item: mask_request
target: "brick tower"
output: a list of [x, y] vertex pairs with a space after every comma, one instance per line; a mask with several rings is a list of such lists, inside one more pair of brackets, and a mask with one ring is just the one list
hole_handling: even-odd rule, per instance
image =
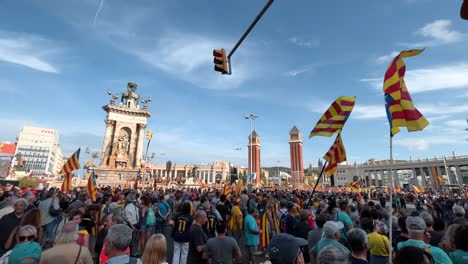
[[290, 145], [290, 151], [291, 169], [292, 183], [294, 188], [298, 187], [304, 183], [303, 157], [302, 148], [302, 136], [298, 129], [294, 126], [289, 133], [290, 137], [289, 143]]
[[248, 158], [249, 174], [251, 170], [256, 176], [255, 181], [256, 185], [261, 183], [261, 179], [260, 158], [260, 138], [257, 134], [255, 129], [249, 137], [248, 154]]

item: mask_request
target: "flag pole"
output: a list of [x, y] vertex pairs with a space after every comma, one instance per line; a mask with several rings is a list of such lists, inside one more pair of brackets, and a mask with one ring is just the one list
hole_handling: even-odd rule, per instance
[[393, 186], [394, 188], [393, 179], [393, 168], [394, 164], [393, 155], [393, 136], [391, 130], [391, 126], [390, 128], [390, 172], [389, 176], [390, 180], [390, 187], [389, 196], [390, 208], [389, 229], [389, 242], [390, 240], [389, 247], [389, 263], [392, 263], [392, 226], [393, 206]]
[[320, 180], [327, 165], [328, 161], [324, 161], [326, 162], [324, 163], [321, 171], [315, 184], [311, 194], [308, 201], [306, 208], [308, 208], [311, 202], [313, 195]]

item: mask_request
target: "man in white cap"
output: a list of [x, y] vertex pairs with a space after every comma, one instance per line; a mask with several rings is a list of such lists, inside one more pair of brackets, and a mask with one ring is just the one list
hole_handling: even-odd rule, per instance
[[342, 244], [338, 242], [341, 237], [341, 229], [343, 229], [344, 225], [342, 222], [327, 221], [323, 227], [323, 233], [322, 237], [315, 245], [310, 251], [311, 257], [311, 261], [315, 259], [318, 254], [324, 247], [329, 246], [335, 246], [340, 248], [349, 255], [350, 253], [349, 249]]
[[291, 235], [283, 233], [281, 233], [274, 236], [273, 237], [268, 247], [268, 251], [269, 257], [271, 264], [304, 264], [304, 257], [301, 248], [307, 245], [308, 241], [302, 238], [295, 237]]
[[448, 256], [443, 250], [438, 247], [432, 246], [424, 242], [426, 237], [429, 236], [429, 232], [426, 231], [426, 224], [423, 218], [418, 216], [414, 217], [408, 216], [406, 220], [406, 225], [408, 232], [409, 236], [409, 240], [402, 242], [397, 243], [397, 249], [399, 250], [404, 247], [409, 246], [417, 247], [422, 249], [431, 254], [434, 260], [434, 264], [451, 264], [452, 262]]

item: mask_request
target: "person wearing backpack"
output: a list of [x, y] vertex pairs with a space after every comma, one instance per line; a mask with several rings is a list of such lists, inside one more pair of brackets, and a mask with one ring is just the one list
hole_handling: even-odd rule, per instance
[[165, 197], [161, 194], [159, 197], [159, 202], [156, 211], [156, 233], [163, 233], [165, 227], [170, 216], [172, 212], [171, 206], [165, 201]]

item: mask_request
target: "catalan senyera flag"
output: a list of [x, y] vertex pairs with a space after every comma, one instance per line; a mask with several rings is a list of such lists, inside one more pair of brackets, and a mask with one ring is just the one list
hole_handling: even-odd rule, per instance
[[336, 133], [340, 133], [345, 123], [354, 107], [355, 103], [355, 96], [341, 96], [333, 102], [326, 112], [325, 112], [311, 132], [309, 138], [316, 136], [324, 136], [329, 137]]
[[415, 107], [405, 83], [404, 79], [406, 68], [403, 58], [415, 56], [423, 52], [423, 50], [411, 50], [407, 51], [403, 51], [393, 59], [385, 74], [383, 89], [385, 98], [387, 117], [389, 121], [391, 129], [391, 136], [395, 135], [400, 131], [399, 127], [406, 127], [409, 132], [423, 130], [429, 123], [428, 121]]
[[239, 179], [236, 187], [236, 191], [237, 195], [240, 195], [243, 187], [243, 183], [242, 179]]
[[223, 189], [222, 194], [226, 195], [226, 197], [230, 195], [231, 195], [231, 186], [229, 184], [225, 184], [223, 187]]
[[437, 175], [437, 180], [439, 184], [444, 184], [445, 182], [445, 181], [442, 177], [438, 176]]
[[69, 193], [68, 192], [71, 188], [71, 180], [74, 169], [75, 170], [80, 168], [79, 157], [80, 151], [80, 147], [65, 163], [59, 173], [60, 174], [65, 174], [64, 176], [64, 180], [61, 186], [61, 191], [65, 193]]
[[59, 174], [65, 173], [69, 173], [80, 168], [79, 157], [80, 151], [80, 147], [66, 162], [63, 166]]
[[354, 181], [351, 183], [350, 184], [351, 187], [356, 188], [356, 189], [361, 187], [361, 178], [360, 178], [356, 181]]
[[337, 170], [337, 164], [346, 161], [346, 152], [343, 143], [342, 144], [341, 134], [338, 134], [333, 144], [323, 158], [327, 161], [328, 161], [328, 165], [325, 169], [325, 174], [326, 176], [330, 176], [334, 174]]
[[89, 177], [87, 185], [87, 191], [89, 195], [91, 202], [95, 202], [96, 200], [97, 193], [98, 193], [96, 181], [96, 177], [93, 170]]

